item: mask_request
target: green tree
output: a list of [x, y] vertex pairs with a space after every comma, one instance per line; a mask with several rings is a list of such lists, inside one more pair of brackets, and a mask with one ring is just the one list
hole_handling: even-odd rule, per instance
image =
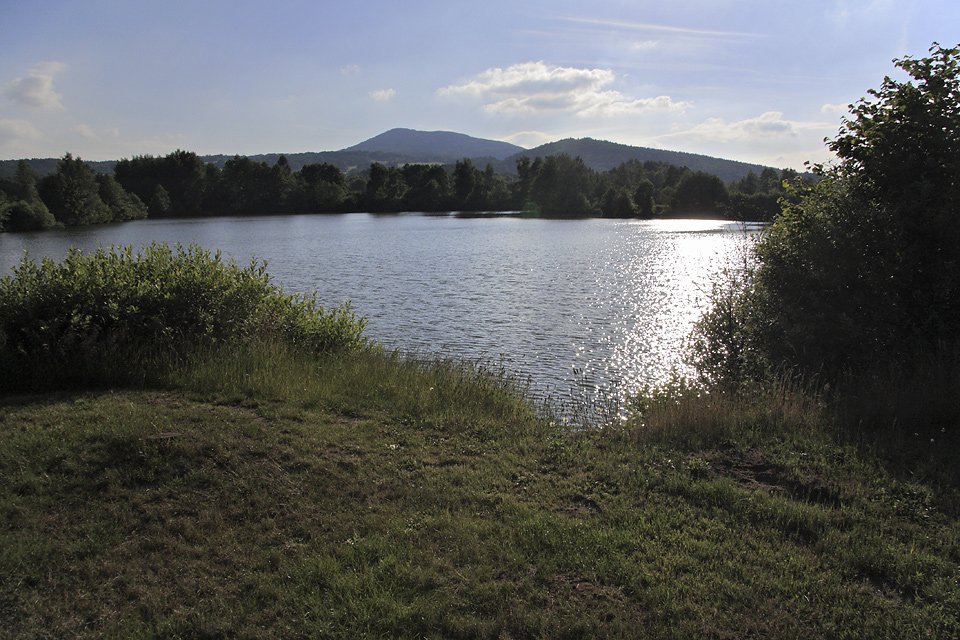
[[638, 216], [642, 218], [651, 218], [654, 214], [654, 198], [655, 188], [652, 182], [648, 178], [643, 178], [638, 183], [633, 195], [633, 200], [635, 204]]
[[584, 163], [580, 157], [571, 158], [568, 154], [547, 155], [531, 187], [531, 200], [541, 208], [543, 215], [549, 217], [568, 218], [587, 217], [594, 211], [587, 197], [591, 190], [593, 179], [593, 173]]
[[160, 218], [168, 216], [171, 208], [171, 202], [169, 194], [161, 184], [157, 184], [148, 205], [149, 216]]
[[854, 106], [838, 137], [827, 144], [840, 159], [833, 167], [816, 167], [820, 180], [812, 186], [801, 186], [795, 197], [784, 200], [781, 214], [756, 246], [757, 267], [736, 287], [720, 293], [716, 308], [699, 323], [693, 356], [708, 376], [734, 379], [784, 364], [826, 377], [896, 359], [921, 345], [956, 341], [960, 331], [960, 157], [960, 85], [957, 48], [945, 49], [934, 43], [929, 58], [894, 61], [913, 79], [902, 82], [887, 77], [880, 88]]
[[275, 201], [274, 181], [271, 168], [265, 163], [258, 163], [245, 156], [237, 156], [226, 162], [220, 174], [220, 200], [226, 208], [225, 213], [236, 214], [261, 214], [269, 212]]
[[204, 214], [204, 203], [209, 184], [207, 169], [202, 160], [194, 153], [178, 149], [164, 157], [139, 156], [129, 160], [120, 160], [115, 167], [114, 176], [124, 189], [136, 195], [141, 201], [149, 203], [156, 191], [157, 185], [162, 185], [170, 200], [170, 205], [166, 210], [166, 217], [196, 217]]
[[466, 210], [470, 207], [470, 203], [474, 201], [472, 195], [481, 181], [480, 173], [469, 158], [465, 158], [455, 163], [453, 174], [453, 185], [454, 195], [458, 208]]
[[56, 225], [56, 220], [40, 197], [37, 188], [38, 174], [23, 160], [19, 160], [14, 178], [8, 181], [11, 199], [0, 202], [0, 231], [5, 229], [9, 231], [27, 231], [48, 229]]
[[111, 222], [112, 216], [110, 209], [101, 199], [95, 172], [82, 160], [67, 153], [58, 163], [56, 173], [46, 177], [39, 184], [39, 194], [43, 201], [58, 222], [68, 226], [75, 226]]
[[619, 189], [609, 188], [604, 194], [601, 199], [600, 208], [603, 216], [609, 218], [627, 218], [634, 217], [637, 211], [629, 195], [625, 190]]
[[366, 187], [366, 196], [365, 201], [370, 211], [399, 211], [401, 200], [407, 189], [402, 172], [395, 167], [390, 167], [378, 162], [372, 162], [370, 168], [370, 174]]
[[727, 189], [720, 177], [701, 171], [693, 172], [687, 171], [680, 179], [673, 193], [670, 203], [670, 207], [673, 213], [680, 215], [690, 215], [717, 216], [722, 214], [728, 199]]
[[304, 165], [297, 174], [304, 196], [306, 212], [331, 212], [340, 210], [347, 197], [347, 190], [346, 181], [342, 172], [337, 166], [328, 163]]
[[270, 181], [269, 192], [270, 210], [262, 213], [284, 213], [297, 212], [302, 206], [302, 196], [297, 179], [293, 172], [285, 155], [280, 155], [277, 161], [270, 171]]
[[22, 200], [0, 204], [0, 231], [33, 231], [49, 229], [56, 226], [57, 222], [46, 206], [40, 199], [33, 201]]
[[96, 179], [99, 185], [98, 194], [106, 206], [112, 211], [112, 221], [119, 222], [146, 218], [148, 213], [147, 208], [137, 196], [124, 190], [118, 182], [109, 174], [98, 174]]

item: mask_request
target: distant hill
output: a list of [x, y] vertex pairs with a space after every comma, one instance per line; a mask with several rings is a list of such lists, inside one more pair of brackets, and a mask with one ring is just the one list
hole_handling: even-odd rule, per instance
[[[742, 178], [750, 171], [760, 174], [765, 166], [682, 152], [631, 146], [589, 138], [575, 139], [571, 138], [545, 144], [530, 150], [505, 142], [476, 138], [464, 134], [441, 131], [428, 132], [396, 128], [357, 144], [337, 151], [252, 155], [247, 157], [256, 162], [264, 162], [271, 166], [284, 154], [291, 168], [296, 171], [308, 164], [331, 163], [346, 173], [365, 170], [373, 161], [393, 166], [409, 163], [432, 163], [451, 164], [462, 158], [469, 158], [482, 169], [489, 162], [500, 173], [516, 173], [516, 159], [525, 155], [532, 158], [564, 153], [581, 157], [586, 165], [597, 171], [606, 171], [632, 159], [643, 161], [661, 161], [716, 175], [728, 183]], [[56, 172], [57, 158], [27, 160], [42, 176]], [[0, 160], [0, 177], [12, 176], [16, 169], [17, 160]], [[207, 155], [200, 158], [221, 168], [233, 155]], [[88, 162], [96, 171], [111, 172], [117, 161]]]
[[694, 171], [703, 171], [717, 176], [727, 183], [741, 179], [751, 171], [759, 175], [766, 167], [762, 165], [752, 164], [689, 153], [632, 146], [588, 138], [577, 139], [569, 138], [524, 151], [506, 159], [509, 163], [524, 155], [532, 158], [564, 153], [573, 157], [579, 156], [587, 166], [597, 171], [607, 171], [629, 160], [665, 162], [679, 166], [685, 166]]
[[478, 158], [487, 157], [502, 160], [525, 150], [521, 147], [506, 142], [476, 138], [464, 134], [442, 131], [426, 132], [400, 128], [395, 128], [351, 147], [345, 148], [342, 152], [360, 151], [390, 153], [407, 156], [417, 156], [424, 162], [452, 162], [464, 158]]

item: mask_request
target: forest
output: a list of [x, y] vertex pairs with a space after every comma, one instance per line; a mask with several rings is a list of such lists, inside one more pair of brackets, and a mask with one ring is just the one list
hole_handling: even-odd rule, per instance
[[226, 162], [222, 169], [189, 151], [178, 150], [162, 157], [144, 155], [118, 161], [112, 174], [97, 172], [80, 158], [67, 153], [58, 161], [56, 173], [42, 177], [21, 159], [14, 176], [0, 178], [0, 230], [19, 231], [105, 223], [150, 218], [319, 213], [420, 211], [429, 213], [455, 211], [470, 212], [517, 211], [532, 217], [569, 218], [598, 217], [625, 218], [686, 217], [718, 217], [748, 221], [770, 221], [780, 212], [780, 202], [802, 179], [795, 171], [768, 168], [727, 184], [715, 175], [663, 162], [630, 160], [608, 171], [594, 171], [579, 158], [562, 153], [531, 159], [522, 155], [516, 162], [516, 174], [504, 175], [488, 163], [482, 170], [467, 157], [452, 164], [410, 163], [397, 167], [374, 162], [364, 171], [346, 174], [333, 164], [309, 164], [294, 172], [283, 155], [272, 165], [239, 155]]

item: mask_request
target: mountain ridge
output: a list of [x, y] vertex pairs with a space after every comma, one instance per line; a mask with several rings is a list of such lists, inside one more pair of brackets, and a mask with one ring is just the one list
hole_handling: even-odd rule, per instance
[[[451, 164], [466, 157], [482, 167], [489, 163], [500, 173], [513, 174], [516, 170], [516, 160], [525, 155], [532, 159], [562, 153], [581, 158], [588, 167], [597, 171], [607, 171], [629, 160], [665, 162], [716, 175], [727, 183], [741, 179], [750, 171], [759, 174], [767, 166], [684, 152], [640, 147], [590, 138], [567, 138], [528, 149], [506, 142], [473, 137], [465, 134], [443, 131], [424, 132], [411, 129], [395, 128], [354, 145], [335, 151], [257, 154], [246, 156], [256, 162], [265, 162], [272, 166], [283, 155], [295, 172], [307, 164], [330, 163], [346, 173], [366, 170], [373, 161], [393, 166], [411, 163], [428, 163]], [[57, 158], [33, 159], [26, 161], [43, 176], [56, 171]], [[211, 163], [221, 168], [236, 155], [219, 154], [198, 156], [206, 163]], [[15, 175], [17, 160], [0, 160], [0, 177]], [[112, 172], [117, 161], [87, 161], [90, 166], [100, 172]]]
[[442, 131], [421, 131], [403, 128], [394, 128], [355, 145], [340, 150], [340, 152], [363, 151], [393, 153], [409, 155], [414, 152], [422, 154], [427, 158], [431, 156], [455, 161], [467, 157], [490, 157], [501, 160], [525, 151], [523, 147], [506, 142], [479, 138], [456, 132]]

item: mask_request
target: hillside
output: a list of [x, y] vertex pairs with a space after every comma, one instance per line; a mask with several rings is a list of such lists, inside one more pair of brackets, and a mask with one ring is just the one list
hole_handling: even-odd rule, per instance
[[523, 148], [506, 142], [476, 138], [459, 133], [440, 131], [426, 132], [400, 128], [395, 128], [358, 144], [344, 149], [340, 152], [360, 151], [392, 153], [409, 156], [418, 156], [423, 161], [454, 161], [467, 157], [471, 158], [488, 157], [500, 160], [525, 152]]
[[563, 153], [575, 157], [580, 156], [586, 165], [597, 171], [607, 171], [629, 160], [665, 162], [679, 166], [685, 166], [694, 171], [702, 171], [719, 176], [725, 182], [740, 180], [750, 171], [760, 175], [765, 166], [683, 152], [632, 146], [589, 138], [577, 139], [569, 138], [542, 145], [507, 158], [507, 162], [513, 162], [522, 155], [543, 157]]
[[[506, 142], [476, 138], [461, 133], [438, 131], [428, 132], [397, 128], [338, 151], [258, 154], [248, 156], [252, 160], [273, 166], [281, 155], [285, 155], [292, 170], [296, 171], [308, 164], [330, 163], [347, 172], [366, 170], [373, 161], [391, 166], [427, 162], [449, 164], [463, 158], [470, 158], [478, 165], [492, 164], [500, 173], [514, 173], [517, 159], [524, 155], [533, 158], [563, 153], [581, 157], [587, 166], [597, 171], [606, 171], [632, 159], [643, 161], [661, 161], [716, 175], [726, 182], [742, 179], [750, 170], [758, 174], [766, 167], [759, 165], [683, 152], [632, 146], [590, 138], [558, 140], [529, 150]], [[43, 176], [56, 171], [57, 158], [27, 160], [29, 164]], [[222, 168], [235, 155], [201, 155], [202, 160]], [[16, 169], [17, 160], [2, 160], [0, 164], [0, 177], [12, 176]], [[96, 171], [106, 172], [112, 171], [115, 161], [89, 162]]]

